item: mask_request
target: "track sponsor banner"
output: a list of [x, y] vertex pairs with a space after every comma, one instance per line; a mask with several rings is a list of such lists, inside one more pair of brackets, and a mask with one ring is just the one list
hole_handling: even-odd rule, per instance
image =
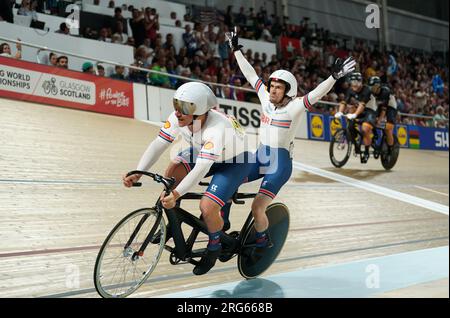
[[449, 149], [449, 131], [445, 129], [433, 128], [413, 126], [410, 126], [410, 131], [412, 127], [416, 133], [416, 137], [418, 138], [418, 145], [419, 149], [435, 150], [439, 150], [448, 151]]
[[[399, 124], [395, 127], [394, 131], [399, 141], [401, 147], [415, 149], [437, 150], [448, 151], [449, 149], [449, 134], [448, 130], [435, 128], [406, 125]], [[333, 121], [334, 117], [316, 113], [308, 113], [308, 139], [316, 140], [329, 141], [334, 134], [342, 125], [341, 121]]]
[[4, 57], [0, 57], [0, 97], [4, 97], [64, 107], [72, 108], [125, 117], [134, 117], [133, 89], [132, 83], [124, 82], [54, 67], [27, 62]]
[[396, 125], [394, 132], [397, 137], [400, 147], [405, 148], [409, 148], [409, 141], [408, 126], [406, 125]]
[[309, 139], [318, 140], [330, 140], [329, 132], [330, 130], [328, 121], [323, 114], [308, 113], [308, 137]]

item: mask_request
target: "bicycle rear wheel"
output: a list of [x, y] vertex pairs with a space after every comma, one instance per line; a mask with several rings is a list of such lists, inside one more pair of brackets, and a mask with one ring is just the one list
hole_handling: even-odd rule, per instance
[[279, 203], [275, 203], [268, 206], [266, 213], [269, 220], [269, 225], [268, 232], [272, 242], [273, 246], [264, 252], [264, 256], [255, 263], [252, 260], [250, 255], [256, 244], [256, 233], [253, 225], [255, 220], [252, 220], [248, 227], [244, 231], [241, 251], [238, 256], [238, 268], [241, 275], [242, 276], [247, 279], [252, 279], [257, 277], [267, 270], [275, 260], [283, 247], [288, 233], [289, 225], [289, 211], [286, 205]]
[[[139, 288], [145, 281], [153, 271], [157, 264], [164, 248], [166, 232], [166, 228], [164, 218], [160, 217], [159, 225], [155, 223], [158, 222], [158, 213], [155, 209], [145, 208], [134, 211], [121, 220], [113, 229], [107, 237], [100, 250], [97, 257], [94, 270], [94, 282], [96, 290], [102, 297], [111, 298], [127, 297]], [[142, 255], [138, 255], [138, 251], [151, 230], [156, 224], [156, 229], [153, 238]]]
[[332, 138], [330, 143], [329, 152], [330, 159], [333, 165], [338, 168], [342, 167], [346, 164], [350, 157], [352, 148], [352, 144], [350, 140], [348, 140], [346, 130], [344, 129], [338, 129]]
[[394, 145], [391, 151], [389, 152], [387, 143], [386, 138], [385, 136], [383, 140], [381, 159], [382, 166], [383, 166], [385, 170], [389, 170], [393, 168], [395, 165], [398, 159], [400, 148], [400, 146], [398, 140], [396, 136], [394, 136]]

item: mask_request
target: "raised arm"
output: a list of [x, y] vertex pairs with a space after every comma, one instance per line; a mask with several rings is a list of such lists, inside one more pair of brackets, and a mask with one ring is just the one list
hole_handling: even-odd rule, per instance
[[331, 90], [338, 79], [354, 71], [356, 62], [351, 56], [344, 61], [338, 58], [336, 59], [332, 68], [332, 72], [331, 76], [321, 83], [312, 91], [308, 95], [308, 100], [311, 105], [316, 103]]
[[[254, 69], [244, 56], [241, 51], [242, 45], [239, 45], [238, 42], [237, 28], [235, 27], [233, 32], [227, 33], [225, 34], [228, 41], [229, 45], [235, 56], [238, 63], [240, 69], [243, 74], [252, 87], [255, 89], [258, 94], [263, 91], [259, 90], [263, 85], [262, 81], [257, 74]], [[261, 99], [261, 95], [260, 96]]]
[[247, 80], [253, 88], [256, 88], [256, 85], [259, 79], [259, 78], [257, 74], [254, 69], [246, 59], [240, 50], [238, 50], [234, 52], [234, 53], [240, 69]]

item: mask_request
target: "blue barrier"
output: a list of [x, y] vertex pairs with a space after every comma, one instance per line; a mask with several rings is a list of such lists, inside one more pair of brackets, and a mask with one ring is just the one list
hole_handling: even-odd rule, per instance
[[[447, 151], [449, 150], [449, 133], [447, 129], [424, 127], [399, 124], [395, 126], [394, 132], [397, 136], [401, 147], [405, 148]], [[308, 127], [308, 139], [324, 141], [330, 141], [332, 136], [338, 128], [342, 128], [343, 122], [336, 123], [332, 120], [335, 117], [317, 113], [308, 113], [307, 119]]]

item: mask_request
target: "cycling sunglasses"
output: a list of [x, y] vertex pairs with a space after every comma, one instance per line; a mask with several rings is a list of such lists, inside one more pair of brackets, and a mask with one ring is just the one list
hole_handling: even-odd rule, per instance
[[173, 105], [175, 110], [183, 114], [184, 115], [193, 115], [196, 109], [196, 105], [193, 103], [179, 100], [175, 98], [173, 100]]

